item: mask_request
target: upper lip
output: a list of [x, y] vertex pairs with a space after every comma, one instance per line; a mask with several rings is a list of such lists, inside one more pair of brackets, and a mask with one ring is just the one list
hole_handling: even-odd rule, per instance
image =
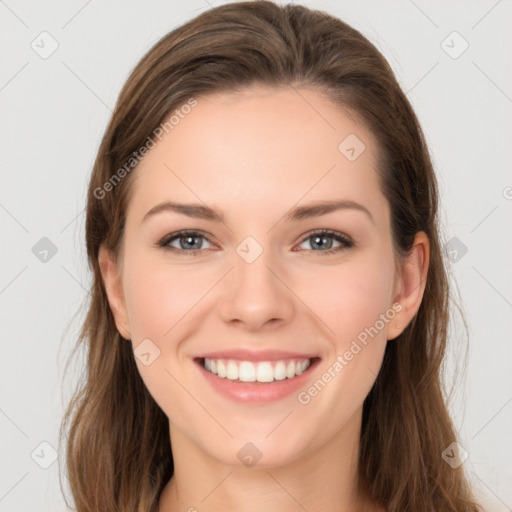
[[312, 359], [319, 356], [312, 354], [299, 353], [288, 351], [268, 349], [270, 350], [258, 350], [230, 349], [232, 350], [217, 351], [199, 355], [197, 358], [220, 359], [229, 359], [247, 361], [271, 361], [293, 359]]

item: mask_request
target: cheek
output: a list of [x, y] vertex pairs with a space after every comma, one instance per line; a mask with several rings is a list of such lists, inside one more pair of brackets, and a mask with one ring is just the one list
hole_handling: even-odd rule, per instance
[[[379, 319], [381, 314], [385, 314], [391, 307], [390, 301], [392, 296], [394, 277], [394, 266], [392, 258], [381, 256], [370, 256], [363, 259], [343, 262], [338, 265], [328, 266], [318, 266], [310, 272], [303, 272], [300, 277], [299, 294], [305, 303], [320, 319], [326, 328], [326, 333], [330, 339], [335, 341], [337, 353], [346, 350], [347, 345], [362, 332], [374, 325]], [[385, 329], [380, 321], [377, 325], [381, 335], [385, 340]]]
[[149, 338], [159, 340], [170, 337], [175, 326], [181, 326], [186, 325], [188, 320], [187, 316], [200, 302], [214, 282], [210, 271], [201, 270], [200, 266], [181, 268], [177, 264], [169, 265], [161, 262], [144, 265], [134, 258], [126, 270], [127, 277], [125, 283], [126, 302], [132, 334], [132, 341], [136, 342], [138, 338]]
[[[180, 383], [192, 381], [186, 373], [191, 371], [190, 367], [182, 364], [186, 356], [180, 349], [180, 340], [188, 338], [198, 326], [197, 316], [203, 314], [208, 305], [205, 295], [218, 278], [209, 271], [201, 270], [199, 265], [181, 266], [167, 263], [161, 259], [157, 261], [149, 255], [132, 251], [129, 259], [125, 260], [125, 279], [123, 283], [137, 367], [146, 387], [159, 406], [166, 412], [179, 410], [187, 417], [186, 411], [192, 415], [195, 404], [190, 400], [190, 396]], [[137, 357], [137, 346], [147, 339], [151, 340], [150, 353], [158, 354], [147, 366]]]
[[308, 414], [331, 418], [325, 436], [334, 435], [339, 426], [346, 423], [356, 410], [360, 408], [371, 389], [379, 372], [387, 343], [386, 330], [395, 313], [390, 303], [394, 276], [393, 260], [384, 256], [352, 264], [335, 267], [317, 269], [314, 278], [317, 283], [329, 283], [311, 294], [311, 281], [313, 276], [303, 276], [303, 296], [307, 297], [308, 305], [321, 319], [323, 324], [328, 326], [328, 334], [331, 344], [318, 372], [318, 379], [298, 394], [297, 400]]

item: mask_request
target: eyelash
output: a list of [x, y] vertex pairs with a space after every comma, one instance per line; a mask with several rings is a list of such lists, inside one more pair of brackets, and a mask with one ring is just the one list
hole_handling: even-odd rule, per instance
[[[317, 229], [307, 233], [300, 243], [299, 245], [311, 238], [315, 236], [328, 236], [343, 244], [338, 247], [324, 251], [306, 250], [321, 256], [328, 255], [339, 252], [343, 250], [348, 249], [354, 246], [354, 242], [347, 236], [339, 232], [326, 229]], [[159, 247], [177, 254], [194, 256], [205, 249], [188, 250], [184, 249], [180, 249], [167, 245], [171, 242], [182, 237], [189, 236], [195, 236], [197, 235], [205, 239], [210, 243], [213, 243], [201, 231], [187, 230], [183, 230], [168, 235], [156, 244]]]

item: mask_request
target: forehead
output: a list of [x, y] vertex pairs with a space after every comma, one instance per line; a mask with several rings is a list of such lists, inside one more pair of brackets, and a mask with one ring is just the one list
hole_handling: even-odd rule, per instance
[[280, 88], [252, 87], [236, 93], [216, 93], [197, 98], [197, 105], [188, 111], [144, 158], [135, 172], [137, 175], [128, 214], [141, 216], [159, 201], [177, 200], [196, 202], [200, 200], [212, 206], [221, 205], [223, 210], [252, 213], [262, 216], [263, 210], [275, 215], [294, 206], [297, 202], [342, 198], [374, 204], [375, 209], [383, 207], [376, 169], [378, 153], [376, 142], [371, 134], [355, 115], [332, 102], [318, 90], [285, 86]]

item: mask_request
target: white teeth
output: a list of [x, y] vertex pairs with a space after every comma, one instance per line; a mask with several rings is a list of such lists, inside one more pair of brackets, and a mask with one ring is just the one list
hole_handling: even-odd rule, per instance
[[239, 375], [238, 377], [240, 381], [247, 382], [256, 382], [256, 369], [254, 365], [250, 362], [245, 361], [240, 363], [239, 370]]
[[217, 363], [217, 373], [219, 377], [224, 378], [227, 376], [227, 373], [225, 364], [223, 360], [218, 360]]
[[311, 362], [309, 359], [299, 360], [279, 361], [271, 362], [267, 361], [255, 363], [248, 361], [241, 361], [204, 358], [204, 368], [208, 371], [221, 377], [230, 380], [238, 380], [244, 382], [261, 382], [265, 383], [282, 380], [300, 375], [310, 366]]
[[282, 380], [286, 379], [286, 367], [284, 363], [285, 362], [279, 361], [274, 368], [274, 379], [277, 380]]
[[256, 381], [261, 382], [272, 382], [274, 379], [274, 372], [272, 366], [269, 362], [262, 362], [257, 365]]
[[309, 360], [305, 360], [300, 363], [297, 364], [296, 374], [298, 375], [304, 372], [309, 366]]
[[237, 380], [239, 377], [239, 373], [238, 366], [233, 361], [229, 361], [227, 365], [226, 378], [230, 379], [231, 380]]

